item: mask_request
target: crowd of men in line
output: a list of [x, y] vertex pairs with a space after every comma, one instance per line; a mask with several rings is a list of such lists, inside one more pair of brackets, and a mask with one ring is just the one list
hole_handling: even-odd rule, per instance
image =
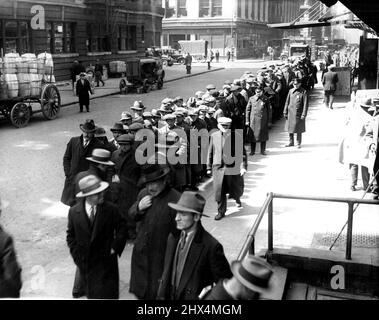
[[[297, 133], [297, 147], [301, 148], [301, 135], [305, 130], [305, 119], [308, 107], [308, 96], [305, 88], [311, 88], [316, 80], [313, 66], [304, 57], [293, 65], [270, 66], [254, 75], [248, 71], [239, 79], [225, 82], [220, 91], [213, 85], [208, 85], [205, 91], [199, 91], [185, 102], [181, 97], [163, 99], [160, 108], [146, 111], [142, 101], [136, 101], [131, 108], [135, 115], [125, 111], [111, 129], [114, 138], [109, 141], [105, 130], [96, 126], [93, 120], [86, 120], [80, 127], [82, 134], [69, 140], [63, 159], [63, 165], [66, 178], [61, 201], [70, 207], [68, 216], [67, 243], [76, 267], [73, 297], [104, 298], [119, 298], [119, 277], [117, 256], [121, 256], [128, 239], [134, 241], [131, 265], [130, 291], [139, 299], [253, 299], [272, 290], [270, 279], [274, 270], [263, 259], [248, 255], [241, 261], [235, 261], [230, 266], [224, 254], [222, 245], [200, 224], [204, 213], [205, 200], [196, 187], [204, 177], [212, 175], [218, 210], [215, 220], [221, 220], [225, 215], [228, 194], [240, 207], [244, 186], [244, 176], [247, 171], [247, 156], [244, 145], [246, 141], [251, 144], [250, 156], [255, 154], [255, 143], [261, 142], [261, 155], [266, 155], [265, 146], [271, 124], [282, 116], [286, 117], [286, 128], [289, 133], [288, 147], [294, 146], [294, 134]], [[188, 160], [187, 164], [167, 162], [170, 153], [188, 158], [188, 152], [192, 147], [189, 142], [196, 143], [197, 161]], [[155, 151], [147, 163], [139, 163], [138, 158], [147, 155], [140, 148], [145, 141], [152, 142]], [[206, 150], [202, 150], [201, 136], [191, 140], [191, 134], [201, 131], [208, 132]], [[224, 145], [230, 143], [232, 163], [225, 158]], [[137, 139], [142, 130], [151, 134], [144, 140]], [[184, 137], [178, 133], [178, 129], [185, 133]]]

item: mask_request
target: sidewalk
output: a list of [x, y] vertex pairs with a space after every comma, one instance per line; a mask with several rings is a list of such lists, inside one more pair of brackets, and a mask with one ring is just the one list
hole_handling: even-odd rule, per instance
[[[192, 73], [189, 75], [186, 74], [185, 66], [181, 65], [175, 65], [171, 67], [167, 67], [164, 69], [166, 74], [165, 73], [164, 85], [170, 82], [185, 78], [197, 76], [206, 73], [218, 71], [224, 69], [224, 66], [213, 66], [211, 70], [207, 70], [207, 66], [203, 64], [199, 64], [192, 67]], [[91, 100], [100, 98], [120, 93], [119, 86], [120, 80], [126, 78], [108, 78], [105, 82], [105, 86], [95, 87], [95, 93], [90, 98]], [[58, 87], [61, 97], [61, 106], [64, 107], [79, 103], [78, 102], [78, 99], [73, 93], [70, 81], [62, 81], [64, 82], [55, 83]]]
[[[214, 199], [212, 179], [201, 185], [200, 189], [207, 199], [205, 211], [211, 218], [202, 218], [203, 226], [223, 245], [227, 259], [231, 262], [236, 258], [255, 220], [268, 192], [302, 195], [361, 198], [363, 194], [362, 190], [354, 192], [350, 191], [350, 174], [348, 168], [338, 163], [338, 144], [340, 140], [345, 120], [345, 102], [341, 98], [334, 106], [334, 110], [325, 109], [322, 101], [323, 91], [319, 85], [310, 95], [310, 105], [306, 123], [306, 132], [303, 136], [303, 144], [302, 149], [282, 147], [288, 142], [288, 136], [284, 129], [284, 119], [277, 122], [270, 131], [270, 139], [267, 144], [267, 156], [256, 155], [248, 157], [249, 166], [245, 179], [245, 191], [242, 200], [243, 208], [238, 208], [233, 200], [228, 200], [228, 210], [224, 219], [217, 221], [213, 219], [217, 212], [217, 205]], [[331, 243], [347, 219], [347, 205], [317, 202], [274, 199], [274, 248], [310, 248], [323, 249], [327, 253]], [[354, 215], [352, 260], [356, 259], [356, 253], [366, 253], [376, 260], [379, 244], [379, 208], [365, 205], [359, 207]], [[41, 291], [22, 292], [22, 298], [40, 299], [47, 298], [70, 298], [75, 270], [71, 257], [68, 255], [58, 266], [53, 261], [44, 268], [48, 271], [45, 276], [46, 287]], [[119, 260], [120, 280], [120, 299], [134, 299], [129, 292], [130, 268], [132, 245], [128, 244]], [[262, 221], [255, 240], [256, 252], [267, 247], [267, 214]], [[345, 242], [342, 238], [332, 250], [344, 256]], [[250, 152], [249, 145], [246, 152]]]

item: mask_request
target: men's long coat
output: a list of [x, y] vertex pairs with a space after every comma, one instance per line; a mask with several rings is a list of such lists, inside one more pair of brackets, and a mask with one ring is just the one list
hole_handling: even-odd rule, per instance
[[86, 147], [83, 146], [83, 135], [71, 138], [67, 145], [65, 153], [63, 159], [63, 165], [65, 176], [66, 177], [64, 187], [61, 198], [61, 202], [71, 207], [75, 202], [75, 178], [76, 174], [83, 171], [87, 171], [89, 168], [89, 162], [86, 158], [92, 156], [92, 151], [96, 148], [104, 148], [104, 146], [99, 140], [95, 138], [91, 139]]
[[[228, 138], [219, 130], [211, 135], [208, 153], [207, 169], [212, 170], [213, 178], [213, 183], [215, 195], [215, 199], [217, 202], [221, 201], [223, 194], [229, 193], [231, 198], [238, 199], [243, 195], [244, 187], [244, 180], [239, 171], [243, 168], [247, 169], [247, 158], [246, 151], [242, 143], [242, 148], [234, 148], [232, 142], [231, 150], [237, 149], [236, 152], [242, 152], [242, 161], [228, 166], [224, 161], [223, 156], [225, 152], [225, 147], [227, 139], [230, 139], [229, 141], [234, 141], [234, 136], [233, 130]], [[226, 188], [222, 188], [224, 179], [226, 179], [227, 183]], [[235, 139], [240, 139], [242, 142], [242, 137], [236, 133], [237, 137]], [[234, 156], [233, 152], [231, 155]]]
[[230, 94], [226, 99], [225, 101], [224, 108], [223, 112], [224, 116], [232, 119], [231, 129], [243, 129], [244, 127], [245, 113], [247, 103], [244, 97], [240, 94], [237, 95], [237, 99], [235, 102], [234, 95]]
[[290, 133], [301, 133], [305, 132], [305, 119], [307, 115], [308, 107], [308, 94], [306, 90], [300, 87], [299, 89], [294, 88], [289, 91], [283, 113], [287, 120], [285, 125], [285, 129]]
[[76, 93], [79, 98], [79, 104], [86, 105], [88, 106], [89, 104], [89, 93], [92, 93], [92, 89], [90, 84], [88, 80], [86, 79], [84, 79], [84, 83], [82, 84], [81, 80], [78, 80], [76, 86]]
[[120, 149], [115, 151], [112, 155], [111, 161], [115, 162], [115, 173], [119, 176], [120, 182], [119, 184], [113, 184], [118, 187], [117, 190], [117, 204], [121, 214], [126, 218], [128, 217], [128, 212], [130, 208], [135, 202], [137, 198], [138, 192], [138, 182], [141, 176], [141, 166], [137, 162], [135, 158], [135, 150], [134, 148], [130, 150], [126, 154], [122, 153]]
[[137, 207], [141, 199], [148, 194], [146, 189], [141, 190], [135, 203], [129, 210], [129, 214], [137, 223], [137, 237], [135, 241], [132, 256], [131, 265], [130, 292], [134, 294], [140, 299], [156, 299], [159, 282], [163, 272], [165, 252], [166, 251], [167, 239], [170, 233], [178, 233], [175, 220], [176, 211], [168, 207], [168, 202], [177, 203], [181, 194], [174, 189], [166, 188], [164, 191], [152, 200], [152, 205], [146, 210], [141, 212]]
[[[79, 269], [84, 281], [88, 298], [101, 299], [117, 299], [119, 296], [119, 277], [117, 255], [121, 256], [126, 243], [127, 235], [127, 231], [125, 221], [120, 214], [116, 206], [108, 202], [98, 205], [93, 228], [90, 227], [90, 223], [85, 208], [84, 199], [71, 208], [68, 215], [67, 242], [72, 258]], [[116, 254], [111, 254], [112, 247]]]
[[180, 237], [172, 234], [168, 238], [165, 258], [164, 269], [158, 292], [158, 299], [171, 300], [197, 300], [202, 289], [217, 282], [223, 278], [230, 278], [232, 275], [229, 264], [224, 254], [223, 248], [221, 244], [199, 224], [194, 238], [191, 244], [182, 273], [178, 288], [174, 294], [171, 283], [172, 275], [174, 268], [174, 259], [177, 247]]
[[270, 104], [268, 99], [265, 96], [259, 97], [255, 95], [250, 98], [246, 110], [246, 123], [248, 123], [253, 133], [250, 138], [252, 142], [260, 141], [261, 142], [269, 140], [269, 130], [268, 126], [270, 114]]
[[21, 273], [21, 268], [18, 263], [15, 250], [13, 244], [13, 240], [11, 236], [3, 230], [0, 225], [0, 298], [18, 298], [20, 295], [20, 291], [22, 286]]
[[325, 91], [332, 91], [332, 92], [336, 91], [337, 87], [338, 79], [338, 75], [337, 73], [332, 71], [329, 71], [323, 74], [325, 75], [322, 76], [322, 80], [323, 86]]

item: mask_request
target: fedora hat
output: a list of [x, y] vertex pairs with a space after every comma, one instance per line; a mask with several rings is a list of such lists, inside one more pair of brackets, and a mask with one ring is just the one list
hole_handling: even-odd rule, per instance
[[125, 112], [122, 112], [120, 121], [125, 120], [127, 120], [132, 119], [132, 115], [127, 111], [123, 111]]
[[146, 183], [153, 182], [161, 179], [166, 176], [170, 172], [170, 168], [166, 165], [154, 164], [147, 164], [142, 168], [143, 182]]
[[88, 75], [84, 72], [82, 72], [78, 75], [81, 77], [82, 76], [86, 76]]
[[214, 84], [210, 84], [206, 86], [206, 90], [215, 90], [216, 88], [216, 86]]
[[97, 128], [95, 125], [95, 124], [93, 119], [86, 119], [84, 123], [79, 125], [80, 129], [84, 132], [89, 133], [95, 132]]
[[95, 149], [92, 151], [92, 155], [91, 157], [87, 157], [86, 159], [93, 162], [110, 166], [114, 166], [115, 165], [114, 162], [110, 161], [111, 157], [111, 152], [107, 150], [103, 149]]
[[150, 118], [154, 116], [150, 113], [152, 112], [144, 112], [142, 116], [144, 117], [142, 118]]
[[233, 261], [231, 265], [231, 270], [235, 278], [246, 287], [251, 290], [260, 293], [267, 293], [272, 290], [272, 286], [270, 282], [270, 279], [273, 273], [273, 268], [263, 259], [259, 257], [252, 255], [248, 255], [241, 261]]
[[229, 90], [233, 92], [238, 90], [242, 88], [238, 85], [234, 84], [230, 87], [232, 88]]
[[95, 137], [97, 138], [101, 137], [105, 137], [107, 136], [106, 133], [105, 129], [101, 127], [97, 127], [95, 131]]
[[133, 143], [135, 139], [133, 134], [127, 133], [122, 135], [117, 138], [117, 143], [121, 145], [126, 144], [133, 144]]
[[112, 128], [111, 127], [110, 131], [115, 132], [126, 133], [126, 129], [125, 131], [123, 124], [120, 122], [116, 122]]
[[81, 198], [96, 194], [101, 192], [107, 189], [109, 185], [108, 183], [100, 180], [97, 176], [90, 174], [85, 176], [79, 180], [78, 184], [80, 191], [76, 196], [76, 197]]
[[135, 101], [132, 107], [131, 108], [132, 110], [141, 111], [145, 109], [145, 107], [142, 102], [143, 101]]
[[168, 205], [171, 208], [177, 211], [189, 212], [191, 213], [198, 214], [202, 215], [206, 217], [210, 217], [209, 216], [203, 213], [206, 201], [204, 197], [200, 194], [196, 192], [190, 191], [184, 191], [181, 196], [177, 203], [173, 203], [169, 202]]
[[129, 127], [129, 131], [137, 131], [144, 128], [144, 125], [142, 123], [138, 122], [133, 122]]

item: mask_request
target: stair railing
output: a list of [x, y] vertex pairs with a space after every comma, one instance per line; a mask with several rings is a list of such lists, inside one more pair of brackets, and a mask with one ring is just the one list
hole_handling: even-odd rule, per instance
[[261, 208], [257, 217], [242, 247], [238, 256], [238, 260], [242, 260], [247, 253], [255, 254], [255, 239], [256, 233], [267, 210], [268, 213], [268, 253], [272, 253], [273, 249], [273, 199], [280, 199], [305, 200], [314, 201], [329, 202], [346, 203], [348, 206], [348, 217], [347, 228], [346, 247], [345, 260], [351, 260], [352, 249], [354, 204], [362, 204], [379, 205], [379, 201], [371, 200], [348, 198], [324, 197], [306, 196], [302, 196], [273, 193], [268, 193], [264, 203]]

